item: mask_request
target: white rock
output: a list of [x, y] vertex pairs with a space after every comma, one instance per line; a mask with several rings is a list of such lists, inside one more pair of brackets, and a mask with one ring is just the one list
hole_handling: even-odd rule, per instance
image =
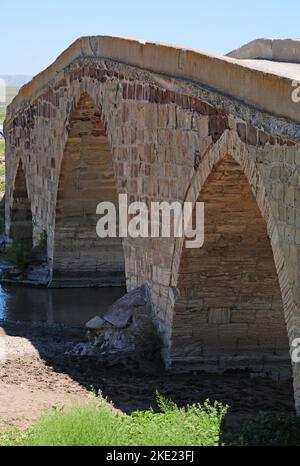
[[94, 330], [98, 330], [98, 329], [102, 328], [105, 323], [105, 320], [98, 316], [96, 316], [88, 322], [86, 323], [86, 327], [89, 329]]

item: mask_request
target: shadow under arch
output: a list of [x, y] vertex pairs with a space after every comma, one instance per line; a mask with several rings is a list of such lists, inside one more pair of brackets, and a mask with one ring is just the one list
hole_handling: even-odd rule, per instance
[[[178, 295], [173, 306], [173, 316], [170, 351], [170, 360], [172, 367], [190, 362], [192, 366], [215, 371], [238, 368], [251, 369], [289, 374], [291, 367], [288, 337], [291, 342], [294, 337], [296, 310], [283, 253], [281, 249], [278, 232], [264, 184], [253, 160], [248, 157], [244, 145], [229, 131], [205, 155], [187, 191], [185, 201], [205, 201], [205, 244], [201, 251], [185, 250], [183, 238], [175, 243], [171, 283], [172, 287], [177, 289]], [[295, 365], [294, 372], [294, 389], [296, 394], [298, 388]]]
[[99, 218], [96, 214], [96, 207], [101, 202], [112, 202], [117, 208], [118, 202], [118, 196], [110, 146], [107, 135], [105, 122], [94, 101], [88, 93], [82, 92], [70, 118], [68, 135], [61, 164], [57, 196], [54, 241], [52, 281], [51, 286], [125, 286], [125, 262], [122, 242], [121, 238], [110, 238], [100, 239], [96, 232], [96, 225]]
[[17, 169], [13, 187], [12, 203], [10, 215], [10, 220], [9, 237], [14, 241], [22, 243], [24, 250], [28, 252], [31, 250], [33, 243], [33, 227], [32, 218], [31, 203], [28, 194], [26, 178], [21, 158], [20, 160]]

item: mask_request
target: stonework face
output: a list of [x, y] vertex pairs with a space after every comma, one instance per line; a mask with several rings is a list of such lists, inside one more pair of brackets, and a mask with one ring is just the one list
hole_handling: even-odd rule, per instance
[[24, 170], [21, 161], [18, 166], [14, 182], [13, 201], [12, 201], [10, 230], [9, 235], [12, 240], [22, 241], [25, 247], [29, 252], [32, 247], [32, 217], [30, 201], [28, 197], [27, 186]]
[[172, 344], [172, 366], [195, 367], [223, 370], [227, 368], [241, 367], [259, 369], [259, 366], [279, 371], [283, 369], [285, 359], [287, 368], [290, 367], [288, 341], [281, 294], [267, 228], [249, 184], [239, 164], [231, 156], [226, 156], [214, 167], [197, 199], [205, 204], [205, 243], [202, 249], [183, 249], [181, 259], [177, 285], [179, 293], [174, 309]]
[[[97, 235], [95, 226], [97, 222], [96, 209], [99, 202], [111, 202], [117, 205], [117, 193], [110, 146], [106, 136], [105, 124], [101, 120], [100, 114], [91, 98], [85, 93], [81, 97], [72, 115], [68, 137], [61, 165], [57, 197], [53, 265], [53, 279], [57, 284], [61, 280], [73, 280], [93, 284], [120, 285], [125, 283], [125, 267], [122, 240], [118, 238], [107, 238], [100, 241]], [[52, 165], [55, 166], [55, 158]]]
[[[206, 364], [206, 357], [219, 369], [226, 366], [262, 367], [261, 360], [266, 357], [280, 369], [287, 366], [288, 341], [300, 336], [300, 164], [299, 125], [252, 108], [184, 79], [179, 80], [99, 58], [76, 60], [57, 74], [48, 87], [44, 87], [24, 101], [22, 107], [11, 108], [5, 127], [7, 149], [6, 233], [10, 233], [13, 220], [16, 174], [21, 160], [24, 171], [32, 213], [33, 243], [37, 243], [42, 231], [47, 230], [49, 268], [54, 280], [57, 276], [100, 277], [104, 274], [119, 276], [125, 270], [128, 291], [147, 283], [151, 291], [157, 326], [163, 336], [165, 364], [170, 367], [180, 360], [189, 363]], [[127, 193], [129, 202], [138, 201], [191, 201], [204, 200], [206, 204], [206, 239], [203, 250], [183, 250], [183, 240], [165, 239], [129, 239], [109, 241], [95, 238], [95, 206], [104, 200], [114, 201], [119, 193]], [[293, 365], [296, 403], [300, 409], [300, 368]], [[219, 364], [222, 357], [226, 364]]]

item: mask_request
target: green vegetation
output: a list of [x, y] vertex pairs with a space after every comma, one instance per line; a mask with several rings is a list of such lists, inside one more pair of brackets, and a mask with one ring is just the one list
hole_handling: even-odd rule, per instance
[[4, 157], [5, 145], [5, 144], [4, 140], [0, 140], [0, 158]]
[[5, 252], [8, 262], [16, 266], [22, 270], [22, 271], [26, 269], [29, 263], [29, 256], [28, 249], [23, 241], [18, 240], [14, 239], [11, 245], [12, 246], [7, 247], [5, 251]]
[[[20, 88], [12, 86], [7, 86], [6, 89], [6, 104], [9, 105], [14, 98], [18, 93]], [[4, 121], [6, 113], [6, 107], [4, 106], [0, 106], [0, 125], [2, 125]]]
[[[5, 197], [4, 195], [0, 201], [0, 234], [4, 233], [5, 229]], [[2, 248], [1, 246], [0, 251], [1, 253]]]
[[6, 110], [6, 108], [4, 107], [0, 107], [0, 124], [2, 125], [5, 118]]
[[239, 435], [234, 435], [226, 434], [223, 441], [227, 444], [247, 446], [300, 446], [300, 417], [291, 414], [281, 413], [269, 413], [261, 412], [249, 420], [242, 431]]
[[[2, 164], [2, 159], [4, 159], [5, 147], [5, 143], [3, 139], [0, 139], [0, 192], [5, 192], [5, 166], [3, 162]], [[2, 107], [0, 107], [0, 123], [2, 126], [5, 117], [6, 109]]]
[[47, 250], [47, 231], [44, 230], [40, 235], [39, 242], [39, 247], [41, 251], [45, 253]]
[[5, 165], [4, 160], [5, 144], [4, 140], [0, 140], [0, 192], [5, 192]]
[[3, 180], [0, 179], [0, 192], [3, 193], [5, 192], [5, 180], [1, 179]]
[[[0, 234], [2, 235], [5, 231], [5, 225], [4, 214], [3, 216], [1, 212], [0, 214]], [[3, 249], [3, 246], [0, 247], [0, 253]]]
[[19, 90], [19, 87], [11, 86], [7, 86], [6, 89], [6, 99], [7, 105], [10, 104], [14, 97], [18, 94]]
[[176, 404], [165, 400], [158, 395], [158, 403], [161, 411], [157, 413], [151, 410], [143, 412], [136, 412], [130, 415], [114, 414], [111, 406], [102, 398], [98, 398], [87, 405], [73, 407], [67, 410], [61, 410], [57, 409], [41, 418], [28, 433], [21, 433], [16, 431], [8, 433], [0, 437], [0, 446], [18, 445], [35, 446], [181, 446], [219, 446], [220, 438], [221, 423], [227, 411], [227, 407], [216, 402], [212, 405], [208, 401], [202, 405], [193, 405], [183, 409], [178, 408]]
[[75, 405], [67, 409], [55, 408], [39, 419], [35, 425], [27, 431], [23, 432], [15, 430], [0, 435], [0, 446], [216, 446], [225, 445], [248, 446], [300, 446], [300, 418], [292, 414], [280, 413], [259, 413], [249, 420], [236, 433], [222, 423], [229, 408], [217, 402], [211, 404], [207, 401], [202, 405], [196, 404], [180, 409], [176, 404], [157, 395], [157, 399], [160, 412], [156, 413], [152, 410], [141, 412], [135, 412], [130, 415], [114, 413], [112, 406], [100, 396], [82, 405]]

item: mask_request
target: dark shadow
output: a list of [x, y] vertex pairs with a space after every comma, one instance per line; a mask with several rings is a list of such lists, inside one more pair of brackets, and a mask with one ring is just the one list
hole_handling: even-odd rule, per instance
[[25, 174], [23, 168], [22, 161], [20, 161], [18, 167], [15, 180], [13, 195], [13, 201], [11, 211], [11, 223], [9, 237], [13, 240], [22, 243], [23, 248], [28, 252], [32, 249], [32, 235], [33, 231], [32, 224], [32, 217], [31, 206], [28, 194]]
[[212, 170], [196, 200], [205, 204], [205, 239], [203, 247], [195, 249], [183, 248], [181, 256], [177, 285], [178, 297], [174, 307], [174, 314], [172, 338], [172, 361], [176, 367], [200, 370], [204, 367], [209, 370], [232, 368], [252, 369], [255, 373], [261, 369], [285, 376], [290, 375], [292, 371], [288, 336], [285, 319], [281, 291], [266, 222], [261, 213], [250, 185], [241, 166], [228, 154]]
[[[58, 290], [2, 287], [2, 319], [0, 328], [7, 336], [27, 338], [39, 353], [41, 360], [23, 357], [6, 362], [5, 369], [10, 378], [16, 377], [14, 383], [18, 385], [18, 374], [26, 373], [26, 377], [36, 378], [38, 384], [44, 372], [44, 378], [51, 388], [51, 374], [46, 368], [52, 368], [55, 374], [65, 374], [87, 390], [100, 391], [118, 408], [126, 412], [151, 408], [157, 409], [155, 390], [182, 406], [193, 403], [203, 403], [206, 399], [217, 400], [230, 406], [229, 420], [237, 425], [258, 410], [294, 412], [294, 404], [292, 380], [276, 379], [264, 377], [252, 377], [248, 371], [228, 372], [222, 375], [200, 372], [176, 373], [152, 366], [143, 361], [122, 363], [100, 362], [90, 358], [74, 356], [67, 353], [77, 344], [87, 341], [84, 323], [94, 316], [105, 312], [108, 306], [126, 292], [121, 288], [111, 288], [109, 298], [104, 289], [78, 289]], [[76, 225], [82, 225], [73, 209], [74, 194], [73, 187], [78, 187], [80, 166], [72, 165], [72, 148], [67, 144], [63, 165], [59, 196], [56, 238], [56, 251], [66, 252], [56, 269], [57, 273], [63, 272], [72, 251], [65, 249], [63, 234], [65, 228], [73, 232]], [[25, 227], [25, 238], [32, 239], [32, 222], [23, 169], [20, 163], [17, 175], [12, 217], [13, 221], [12, 225], [13, 231], [20, 221]], [[77, 134], [78, 126], [87, 125], [89, 134], [90, 117], [85, 121], [75, 113], [73, 127]], [[281, 311], [281, 304], [274, 294], [274, 315], [278, 316]], [[99, 123], [99, 115], [95, 112], [94, 103], [88, 103], [93, 113], [93, 122]], [[92, 208], [87, 212], [95, 212], [95, 202], [99, 200], [99, 191], [92, 201]], [[216, 252], [211, 244], [211, 248], [199, 252], [209, 256]], [[103, 134], [94, 133], [94, 138], [103, 140]], [[233, 342], [229, 338], [227, 351], [231, 351]], [[197, 331], [202, 329], [198, 321], [193, 325]], [[278, 284], [274, 280], [269, 284], [273, 294], [273, 286]], [[180, 330], [180, 320], [175, 324], [175, 331]], [[260, 246], [265, 250], [264, 234]], [[85, 112], [88, 104], [84, 95]], [[81, 248], [80, 241], [75, 249]], [[277, 330], [278, 321], [273, 324]], [[83, 141], [88, 135], [82, 134]], [[95, 154], [90, 154], [93, 162]], [[176, 315], [180, 319], [179, 308]], [[223, 251], [229, 246], [226, 242]], [[193, 307], [187, 306], [192, 313]], [[87, 155], [82, 150], [83, 158]], [[120, 255], [119, 247], [116, 255]], [[280, 342], [282, 337], [280, 326]], [[283, 338], [285, 344], [286, 333]]]
[[[252, 415], [259, 410], [294, 412], [293, 386], [291, 380], [274, 380], [264, 377], [253, 378], [248, 372], [227, 373], [222, 375], [199, 373], [178, 374], [167, 371], [162, 368], [132, 363], [111, 365], [88, 358], [72, 356], [66, 354], [75, 344], [86, 341], [85, 329], [81, 327], [68, 327], [61, 325], [2, 322], [1, 327], [8, 336], [24, 337], [30, 341], [38, 351], [43, 362], [29, 361], [25, 358], [16, 360], [11, 363], [17, 381], [19, 372], [28, 371], [28, 377], [35, 377], [37, 372], [41, 378], [41, 373], [50, 366], [57, 373], [66, 374], [83, 387], [91, 391], [101, 391], [103, 395], [113, 402], [114, 406], [128, 413], [137, 410], [144, 410], [150, 407], [157, 409], [155, 391], [174, 401], [180, 406], [185, 406], [192, 403], [203, 403], [207, 398], [211, 401], [217, 400], [230, 406], [230, 412], [229, 417], [235, 424]], [[7, 363], [8, 371], [10, 363]]]
[[60, 176], [57, 196], [53, 267], [53, 286], [64, 284], [80, 286], [87, 283], [96, 286], [125, 285], [125, 262], [122, 242], [122, 238], [98, 238], [96, 231], [96, 225], [100, 217], [95, 213], [99, 202], [111, 202], [118, 209], [118, 197], [111, 150], [106, 131], [106, 125], [93, 100], [87, 93], [83, 93], [71, 116], [69, 132], [60, 169]]

